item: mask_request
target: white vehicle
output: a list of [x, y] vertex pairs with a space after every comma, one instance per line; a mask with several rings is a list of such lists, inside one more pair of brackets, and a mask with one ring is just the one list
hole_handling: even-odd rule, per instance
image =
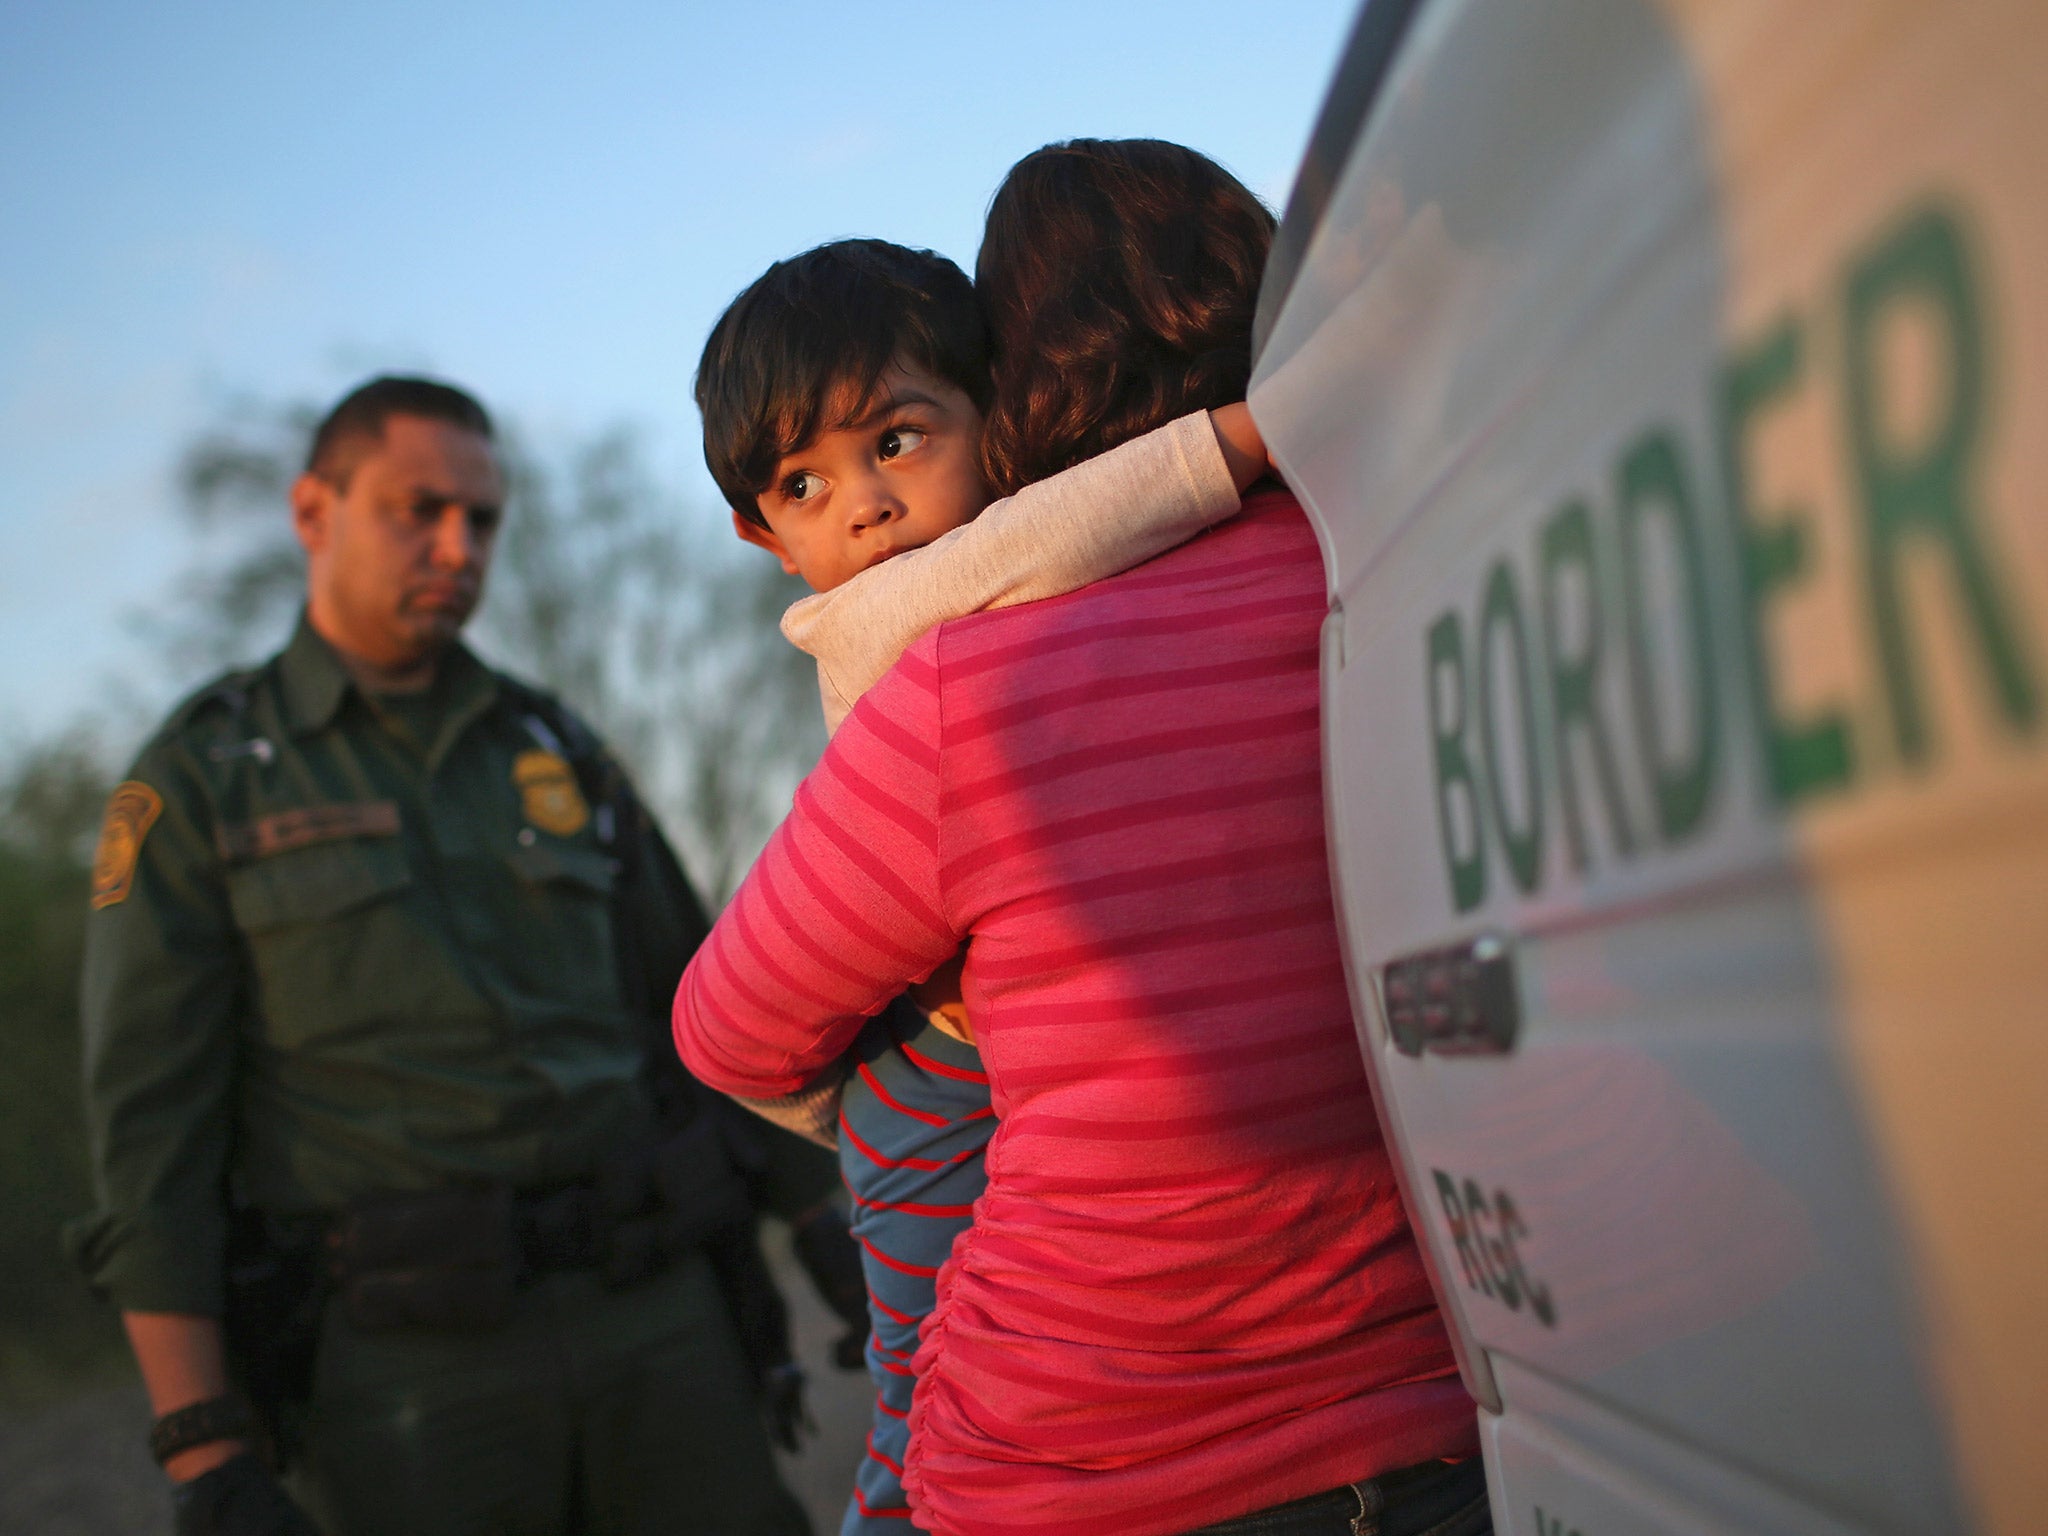
[[1665, 1532], [2048, 1532], [2048, 322], [2048, 4], [2021, 0], [1369, 0], [1316, 133], [1266, 282], [1252, 408], [1326, 552], [1325, 737], [1335, 875], [1362, 1044], [1479, 1415], [1498, 1529], [1537, 1536]]

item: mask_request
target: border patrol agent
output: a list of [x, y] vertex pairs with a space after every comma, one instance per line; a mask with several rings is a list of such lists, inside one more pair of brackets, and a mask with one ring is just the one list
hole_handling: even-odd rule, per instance
[[[69, 1233], [89, 1280], [120, 1308], [158, 1419], [151, 1446], [173, 1480], [180, 1530], [234, 1532], [374, 1532], [804, 1532], [807, 1522], [775, 1473], [757, 1396], [765, 1373], [788, 1372], [785, 1317], [760, 1265], [749, 1201], [816, 1216], [835, 1183], [830, 1155], [788, 1139], [748, 1152], [673, 1061], [665, 1002], [706, 921], [667, 847], [594, 737], [549, 698], [482, 665], [456, 638], [479, 598], [503, 501], [489, 418], [466, 394], [430, 380], [382, 378], [354, 392], [323, 422], [291, 506], [308, 558], [308, 609], [283, 654], [204, 689], [174, 713], [111, 799], [95, 863], [84, 989], [87, 1089], [100, 1208]], [[800, 1248], [845, 1241], [835, 1213], [800, 1232]], [[297, 1444], [291, 1497], [268, 1470]]]

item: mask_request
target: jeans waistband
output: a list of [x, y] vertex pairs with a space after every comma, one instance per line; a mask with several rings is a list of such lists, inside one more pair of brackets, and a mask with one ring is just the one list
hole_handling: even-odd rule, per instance
[[1456, 1464], [1434, 1461], [1394, 1471], [1197, 1529], [1187, 1536], [1387, 1536], [1483, 1536], [1492, 1529], [1483, 1466], [1477, 1457]]

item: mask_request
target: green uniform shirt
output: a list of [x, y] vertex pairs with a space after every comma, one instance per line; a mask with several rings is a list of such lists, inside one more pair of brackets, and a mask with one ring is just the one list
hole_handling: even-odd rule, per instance
[[[260, 668], [206, 688], [175, 712], [114, 797], [96, 866], [84, 980], [86, 1083], [100, 1208], [71, 1230], [72, 1250], [91, 1281], [124, 1310], [219, 1313], [227, 1191], [273, 1214], [334, 1210], [362, 1194], [488, 1179], [541, 1190], [584, 1177], [623, 1140], [649, 1134], [651, 1110], [638, 1073], [645, 1027], [622, 1002], [611, 898], [622, 855], [675, 863], [664, 847], [609, 847], [556, 735], [561, 715], [457, 648], [426, 695], [378, 699], [357, 691], [329, 646], [303, 621], [286, 651]], [[631, 911], [651, 973], [673, 977], [706, 928], [701, 908], [680, 878], [634, 881]], [[618, 835], [656, 846], [660, 835], [643, 819]]]

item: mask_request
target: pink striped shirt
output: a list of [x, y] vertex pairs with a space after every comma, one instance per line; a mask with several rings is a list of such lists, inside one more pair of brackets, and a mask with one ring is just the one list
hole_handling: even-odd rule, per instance
[[681, 984], [674, 1022], [683, 1059], [714, 1087], [753, 1098], [791, 1093], [837, 1059], [865, 1016], [972, 936], [964, 988], [1001, 1122], [987, 1154], [988, 1188], [945, 1269], [919, 1351], [906, 1484], [919, 1524], [940, 1533], [1172, 1533], [1476, 1445], [1475, 1421], [1402, 1209], [1353, 1035], [1329, 893], [1318, 752], [1317, 633], [1325, 602], [1313, 534], [1290, 495], [1266, 492], [1240, 518], [1138, 568], [1066, 597], [948, 622], [923, 637], [855, 709]]

